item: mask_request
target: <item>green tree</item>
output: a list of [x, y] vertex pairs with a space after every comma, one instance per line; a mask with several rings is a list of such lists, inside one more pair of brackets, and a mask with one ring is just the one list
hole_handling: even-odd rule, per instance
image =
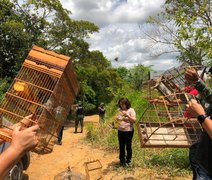
[[0, 31], [1, 37], [0, 55], [2, 60], [1, 65], [1, 76], [2, 78], [6, 76], [14, 77], [14, 76], [20, 68], [22, 63], [33, 44], [39, 45], [50, 50], [52, 50], [71, 56], [73, 60], [88, 56], [88, 50], [89, 46], [84, 39], [88, 37], [89, 34], [98, 31], [98, 27], [92, 23], [85, 21], [76, 21], [71, 19], [70, 16], [71, 12], [63, 8], [59, 0], [28, 0], [24, 1], [12, 0], [0, 0]]
[[192, 65], [211, 65], [212, 49], [212, 20], [211, 13], [212, 15], [212, 10], [211, 6], [212, 2], [211, 0], [196, 0], [192, 1], [182, 0], [166, 0], [164, 7], [164, 11], [155, 17], [149, 17], [148, 23], [154, 25], [155, 29], [153, 34], [145, 33], [151, 41], [158, 43], [157, 47], [160, 51], [157, 55], [168, 53], [179, 52], [177, 58], [182, 62]]
[[165, 3], [165, 12], [169, 15], [170, 19], [174, 20], [177, 27], [177, 37], [175, 40], [175, 46], [180, 50], [181, 54], [179, 58], [182, 62], [186, 62], [190, 64], [201, 64], [205, 63], [206, 64], [210, 63], [212, 56], [212, 15], [211, 17], [212, 11], [212, 7], [211, 9], [212, 1], [210, 0], [195, 0], [191, 1], [183, 0], [167, 0]]
[[79, 97], [80, 95], [81, 100], [85, 102], [86, 104], [90, 103], [89, 107], [94, 107], [98, 106], [100, 102], [104, 102], [106, 103], [111, 101], [116, 95], [119, 90], [123, 86], [124, 82], [119, 75], [115, 69], [111, 67], [111, 63], [105, 58], [101, 52], [97, 51], [91, 51], [93, 52], [89, 52], [89, 54], [88, 58], [82, 59], [81, 59], [77, 62], [75, 62], [76, 71], [77, 71], [78, 78], [81, 84], [81, 91]]
[[130, 71], [129, 75], [130, 83], [134, 89], [139, 90], [142, 88], [142, 85], [144, 81], [148, 80], [149, 77], [150, 67], [146, 67], [140, 64], [139, 64], [137, 65], [136, 65], [132, 68], [128, 71]]
[[117, 72], [121, 78], [127, 81], [129, 76], [129, 72], [130, 73], [128, 69], [125, 67], [118, 67], [117, 70]]

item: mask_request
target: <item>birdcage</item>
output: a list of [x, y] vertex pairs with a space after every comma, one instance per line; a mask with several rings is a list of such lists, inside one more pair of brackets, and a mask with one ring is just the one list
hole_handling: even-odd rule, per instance
[[85, 176], [79, 172], [72, 170], [68, 165], [68, 167], [65, 171], [61, 172], [53, 178], [55, 179], [53, 180], [86, 180]]
[[71, 62], [70, 57], [55, 53], [54, 52], [45, 50], [37, 46], [33, 46], [33, 47], [26, 58], [19, 72], [13, 81], [0, 105], [0, 120], [1, 124], [0, 137], [7, 141], [11, 141], [12, 127], [11, 125], [19, 122], [26, 126], [30, 126], [36, 123], [40, 125], [40, 130], [38, 134], [39, 142], [38, 146], [36, 147], [34, 151], [40, 153], [51, 152], [56, 139], [58, 131], [66, 119], [75, 98], [79, 90], [79, 86], [73, 66]]
[[[169, 97], [167, 96], [174, 93], [181, 93], [183, 88], [187, 85], [188, 85], [185, 79], [185, 69], [188, 68], [184, 65], [182, 65], [178, 67], [174, 67], [164, 72], [158, 77], [152, 79], [147, 82], [146, 82], [149, 86], [149, 97], [152, 98], [153, 98], [154, 94], [153, 96], [152, 90], [156, 89], [161, 95]], [[203, 66], [189, 66], [189, 68], [193, 68], [197, 70], [202, 71], [201, 75], [200, 73], [200, 78], [204, 79], [203, 78], [205, 71]]]
[[100, 161], [101, 160], [96, 159], [98, 160], [92, 160], [84, 163], [85, 167], [86, 175], [86, 179], [89, 180], [95, 179], [102, 180], [104, 179], [102, 173], [102, 165]]
[[193, 143], [197, 142], [200, 137], [202, 130], [203, 132], [201, 125], [197, 121], [186, 109], [186, 105], [191, 98], [195, 98], [195, 96], [185, 93], [176, 93], [166, 96], [161, 96], [157, 99], [153, 99], [149, 100], [149, 106], [143, 114], [138, 124], [137, 123], [139, 137], [141, 143], [141, 147], [178, 147], [185, 148], [190, 147]]

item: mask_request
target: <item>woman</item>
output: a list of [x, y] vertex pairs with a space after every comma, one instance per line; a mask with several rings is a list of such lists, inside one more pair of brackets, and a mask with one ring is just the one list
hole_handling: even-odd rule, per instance
[[[136, 119], [136, 114], [134, 109], [130, 107], [132, 106], [127, 98], [121, 98], [118, 102], [119, 109], [119, 113], [117, 117], [117, 120], [121, 122], [119, 123], [118, 127], [118, 131], [119, 149], [119, 153], [120, 165], [122, 166], [129, 165], [130, 161], [131, 163], [132, 155], [132, 140], [134, 132], [133, 123], [135, 123]], [[125, 157], [125, 147], [127, 153]]]

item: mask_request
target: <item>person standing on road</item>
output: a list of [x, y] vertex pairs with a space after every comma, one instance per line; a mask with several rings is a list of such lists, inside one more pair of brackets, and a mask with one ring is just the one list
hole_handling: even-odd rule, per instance
[[76, 108], [76, 114], [75, 125], [75, 129], [74, 133], [77, 133], [78, 124], [80, 123], [81, 129], [81, 133], [83, 133], [83, 128], [84, 114], [84, 109], [80, 100], [78, 103], [78, 106]]
[[[119, 152], [120, 166], [125, 166], [130, 164], [132, 157], [132, 140], [134, 132], [133, 124], [135, 123], [136, 119], [136, 113], [134, 109], [130, 107], [132, 106], [127, 98], [122, 98], [118, 100], [119, 112], [117, 118], [120, 122], [118, 126], [118, 134], [119, 148]], [[125, 147], [127, 153], [125, 157]]]
[[104, 123], [104, 119], [106, 110], [104, 104], [105, 103], [101, 103], [99, 107], [98, 108], [99, 119], [99, 123], [102, 123], [100, 122]]

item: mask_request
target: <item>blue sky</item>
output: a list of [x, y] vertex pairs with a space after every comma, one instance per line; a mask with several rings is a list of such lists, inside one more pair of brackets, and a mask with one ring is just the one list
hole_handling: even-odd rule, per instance
[[[88, 40], [90, 46], [90, 50], [100, 50], [108, 60], [110, 60], [113, 66], [116, 67], [120, 66], [131, 67], [138, 64], [142, 64], [147, 66], [152, 65], [154, 70], [166, 70], [175, 66], [179, 65], [175, 58], [176, 54], [168, 54], [158, 57], [153, 57], [152, 54], [154, 54], [155, 49], [150, 47], [151, 46], [147, 40], [143, 38], [142, 29], [146, 27], [145, 23], [147, 18], [151, 15], [152, 16], [157, 14], [161, 10], [161, 6], [164, 2], [164, 0], [96, 0], [60, 0], [64, 8], [69, 9], [72, 13], [71, 18], [78, 20], [86, 20], [94, 23], [100, 27], [99, 33], [92, 34]], [[119, 57], [118, 62], [114, 61], [114, 57]]]

